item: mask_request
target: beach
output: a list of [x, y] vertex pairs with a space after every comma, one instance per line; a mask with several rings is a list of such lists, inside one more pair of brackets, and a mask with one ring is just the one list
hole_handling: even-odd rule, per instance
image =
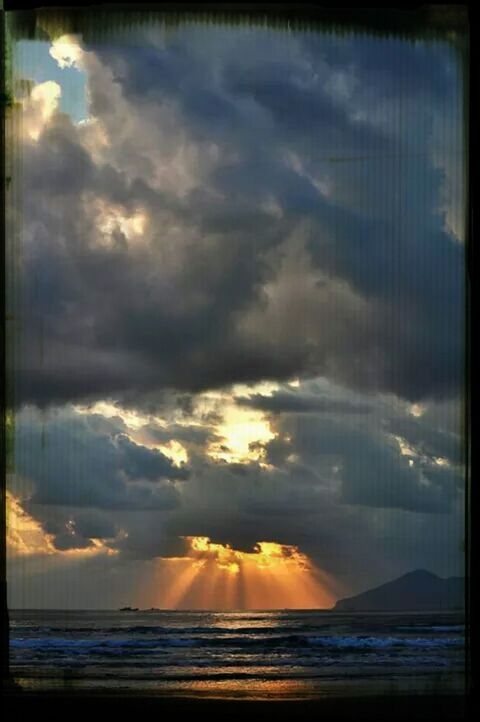
[[59, 698], [70, 695], [133, 698], [140, 696], [171, 704], [222, 704], [278, 702], [285, 704], [344, 704], [346, 698], [363, 700], [360, 704], [367, 708], [374, 698], [441, 697], [453, 696], [459, 700], [465, 691], [464, 658], [464, 624], [462, 615], [454, 613], [403, 613], [341, 614], [327, 611], [305, 610], [218, 612], [178, 611], [93, 612], [31, 611], [11, 611], [10, 661], [12, 677], [25, 696], [49, 694]]

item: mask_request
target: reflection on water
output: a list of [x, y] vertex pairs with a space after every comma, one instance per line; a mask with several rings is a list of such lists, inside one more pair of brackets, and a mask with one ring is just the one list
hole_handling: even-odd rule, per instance
[[267, 700], [303, 700], [347, 696], [355, 697], [388, 694], [445, 694], [454, 693], [463, 694], [465, 690], [464, 676], [458, 673], [452, 674], [438, 673], [433, 675], [384, 678], [336, 679], [265, 679], [261, 680], [249, 679], [155, 680], [140, 680], [137, 685], [127, 680], [103, 678], [100, 685], [96, 679], [67, 676], [63, 679], [15, 678], [24, 690], [33, 692], [39, 691], [66, 692], [104, 690], [127, 694], [138, 692], [150, 695], [171, 696], [189, 698]]
[[25, 689], [89, 690], [108, 689], [126, 693], [138, 691], [164, 695], [266, 699], [303, 699], [329, 695], [432, 691], [438, 693], [463, 690], [464, 650], [464, 622], [459, 614], [340, 614], [312, 611], [237, 612], [32, 612], [23, 611], [11, 613], [11, 668], [16, 679]]

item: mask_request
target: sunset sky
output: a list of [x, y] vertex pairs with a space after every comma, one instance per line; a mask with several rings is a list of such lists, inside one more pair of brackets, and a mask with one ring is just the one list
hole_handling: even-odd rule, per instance
[[331, 607], [335, 600], [421, 567], [444, 576], [463, 574], [464, 494], [462, 415], [464, 352], [464, 164], [462, 67], [453, 47], [443, 43], [249, 28], [193, 25], [171, 29], [149, 25], [94, 45], [78, 35], [16, 43], [13, 56], [16, 105], [12, 112], [12, 162], [17, 170], [7, 198], [15, 247], [9, 261], [14, 292], [9, 299], [15, 409], [10, 418], [14, 442], [13, 465], [8, 477], [9, 602], [12, 607], [103, 608], [125, 606], [194, 608]]

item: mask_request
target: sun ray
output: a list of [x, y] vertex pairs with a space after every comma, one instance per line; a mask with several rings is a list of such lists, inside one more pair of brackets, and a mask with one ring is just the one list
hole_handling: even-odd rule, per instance
[[175, 608], [179, 607], [186, 594], [203, 567], [203, 563], [199, 561], [194, 563], [190, 561], [182, 572], [179, 573], [172, 585], [168, 590], [162, 605], [167, 608]]
[[[240, 551], [228, 545], [212, 542], [209, 537], [183, 537], [189, 546], [185, 557], [168, 560], [176, 577], [163, 596], [162, 606], [172, 608], [231, 609], [316, 608], [330, 608], [338, 597], [339, 584], [329, 574], [315, 566], [308, 557], [295, 546], [269, 541], [258, 542], [251, 552]], [[175, 569], [174, 565], [184, 565], [182, 571]]]

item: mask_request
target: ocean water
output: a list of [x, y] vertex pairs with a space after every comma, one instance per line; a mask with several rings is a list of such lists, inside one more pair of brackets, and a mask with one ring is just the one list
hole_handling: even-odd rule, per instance
[[463, 616], [456, 614], [337, 613], [326, 611], [242, 611], [238, 612], [170, 611], [119, 612], [105, 611], [22, 611], [10, 611], [10, 662], [13, 676], [22, 687], [29, 689], [99, 689], [193, 696], [268, 698], [301, 698], [350, 693], [439, 692], [463, 691], [465, 659], [465, 632]]

